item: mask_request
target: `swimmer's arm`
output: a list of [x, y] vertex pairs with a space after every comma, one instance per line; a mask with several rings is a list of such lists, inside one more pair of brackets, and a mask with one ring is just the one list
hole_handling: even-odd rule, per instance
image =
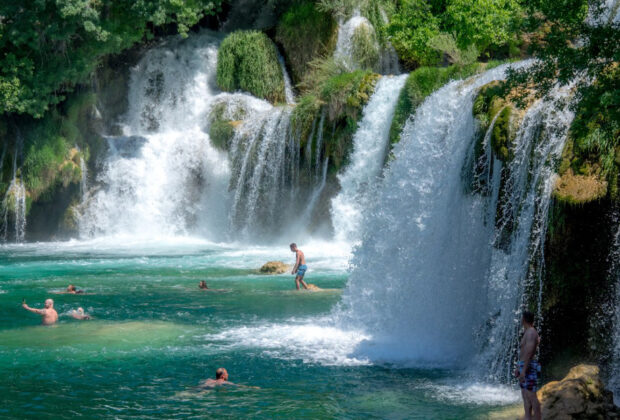
[[40, 315], [44, 315], [46, 313], [44, 309], [38, 309], [29, 307], [26, 303], [23, 303], [22, 306], [25, 309], [31, 312], [36, 313]]

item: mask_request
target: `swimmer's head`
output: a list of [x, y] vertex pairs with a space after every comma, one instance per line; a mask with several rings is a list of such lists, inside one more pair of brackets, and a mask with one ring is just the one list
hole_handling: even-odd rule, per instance
[[52, 299], [46, 299], [44, 304], [46, 309], [54, 308], [53, 307], [53, 305], [54, 303]]
[[228, 374], [225, 368], [218, 368], [216, 371], [216, 378], [217, 380], [221, 379], [225, 381], [228, 380]]
[[206, 283], [204, 280], [199, 282], [199, 288], [203, 288], [204, 289], [208, 288]]
[[291, 251], [295, 252], [297, 250], [297, 246], [296, 243], [291, 243], [290, 246]]
[[81, 315], [85, 314], [84, 313], [84, 309], [81, 307], [80, 306], [77, 310], [77, 313]]
[[67, 291], [71, 292], [75, 291], [75, 286], [70, 284], [67, 288]]

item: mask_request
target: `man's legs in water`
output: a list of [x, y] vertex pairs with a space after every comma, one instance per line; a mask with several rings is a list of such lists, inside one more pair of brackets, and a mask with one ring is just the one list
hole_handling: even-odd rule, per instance
[[303, 284], [304, 289], [308, 289], [308, 287], [304, 280], [303, 281], [303, 276], [301, 276], [297, 275], [295, 279], [297, 291], [298, 289], [299, 291], [300, 287], [299, 285], [301, 281], [302, 286]]
[[[542, 416], [541, 415], [541, 407], [535, 391], [523, 390], [525, 397], [527, 397], [532, 414], [530, 418], [534, 420], [541, 420]], [[528, 414], [526, 413], [526, 419]]]

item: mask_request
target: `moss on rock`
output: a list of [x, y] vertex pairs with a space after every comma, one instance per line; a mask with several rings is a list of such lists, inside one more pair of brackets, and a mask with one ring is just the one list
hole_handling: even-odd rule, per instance
[[271, 40], [264, 33], [257, 31], [235, 31], [228, 35], [221, 44], [218, 52], [217, 75], [217, 84], [222, 90], [231, 92], [238, 90], [246, 91], [258, 97], [277, 103], [285, 101], [284, 86], [284, 81], [275, 46]]
[[297, 83], [304, 79], [309, 69], [308, 65], [312, 60], [330, 55], [335, 47], [337, 32], [337, 24], [331, 15], [317, 9], [316, 3], [309, 1], [303, 1], [293, 6], [283, 14], [276, 28], [276, 41], [282, 45], [285, 57], [290, 67], [293, 81]]
[[380, 58], [380, 52], [379, 45], [374, 28], [367, 24], [362, 24], [355, 29], [351, 39], [352, 45], [352, 56], [355, 63], [362, 69], [377, 69]]

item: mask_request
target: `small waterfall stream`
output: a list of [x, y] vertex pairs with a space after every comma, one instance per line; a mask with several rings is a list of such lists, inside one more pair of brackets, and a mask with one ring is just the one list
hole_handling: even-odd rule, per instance
[[609, 270], [608, 274], [611, 281], [614, 281], [616, 290], [615, 299], [614, 327], [613, 336], [612, 360], [609, 378], [609, 388], [613, 391], [616, 404], [620, 401], [620, 208], [615, 208], [612, 217], [612, 222], [615, 223], [615, 230], [612, 248], [608, 259], [609, 263]]
[[359, 238], [358, 234], [363, 210], [368, 204], [368, 200], [373, 191], [377, 179], [381, 173], [385, 156], [388, 150], [389, 132], [399, 94], [407, 78], [407, 74], [394, 77], [383, 76], [378, 82], [375, 90], [363, 112], [363, 116], [353, 139], [353, 149], [350, 159], [350, 163], [338, 177], [341, 187], [340, 193], [332, 199], [331, 211], [332, 223], [334, 227], [336, 240], [341, 241], [356, 242]]
[[[22, 149], [23, 145], [21, 136], [18, 135], [13, 156], [13, 167], [12, 178], [4, 197], [2, 203], [3, 214], [2, 219], [2, 231], [0, 235], [3, 241], [7, 241], [9, 237], [10, 220], [12, 217], [14, 238], [16, 242], [23, 242], [25, 238], [27, 221], [26, 216], [26, 190], [18, 168], [18, 156], [21, 157]], [[4, 152], [2, 161], [4, 160]]]

